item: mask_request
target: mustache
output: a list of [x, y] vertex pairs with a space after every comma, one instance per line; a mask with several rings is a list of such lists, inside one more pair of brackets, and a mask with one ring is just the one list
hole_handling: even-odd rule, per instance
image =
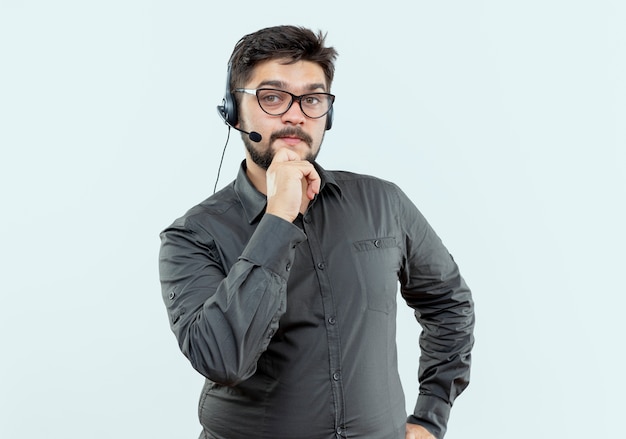
[[304, 132], [301, 128], [297, 127], [288, 127], [280, 130], [271, 134], [270, 139], [270, 143], [272, 143], [276, 140], [282, 137], [296, 137], [310, 146], [312, 144], [313, 140], [310, 135]]

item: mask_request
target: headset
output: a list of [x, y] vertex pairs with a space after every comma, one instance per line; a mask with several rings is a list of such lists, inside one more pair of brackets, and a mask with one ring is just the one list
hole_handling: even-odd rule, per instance
[[229, 62], [227, 70], [226, 84], [224, 97], [222, 101], [222, 104], [217, 107], [218, 112], [226, 124], [233, 127], [238, 123], [238, 112], [236, 100], [234, 94], [230, 90], [232, 64]]
[[[218, 113], [227, 125], [235, 128], [238, 122], [238, 114], [237, 103], [234, 95], [230, 90], [232, 63], [228, 63], [225, 93], [222, 104], [217, 106]], [[326, 116], [327, 116], [325, 130], [331, 130], [333, 122], [333, 107], [332, 105], [329, 111]]]

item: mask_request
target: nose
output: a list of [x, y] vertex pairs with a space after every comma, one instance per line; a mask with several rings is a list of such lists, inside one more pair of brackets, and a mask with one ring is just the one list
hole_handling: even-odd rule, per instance
[[298, 125], [304, 123], [306, 117], [302, 111], [299, 101], [296, 99], [294, 99], [289, 109], [282, 116], [281, 114], [281, 119], [284, 123], [294, 125]]

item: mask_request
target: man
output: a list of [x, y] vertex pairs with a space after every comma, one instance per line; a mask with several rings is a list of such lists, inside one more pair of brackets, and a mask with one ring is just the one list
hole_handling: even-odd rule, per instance
[[[235, 181], [185, 214], [161, 234], [160, 272], [163, 296], [173, 331], [186, 358], [207, 379], [198, 406], [203, 438], [236, 439], [250, 438], [293, 439], [315, 438], [420, 439], [443, 437], [452, 403], [468, 384], [474, 320], [472, 297], [452, 258], [418, 210], [395, 185], [369, 176], [326, 171], [315, 162], [326, 130], [331, 127], [334, 97], [330, 94], [336, 50], [324, 46], [324, 36], [299, 27], [281, 26], [260, 30], [241, 39], [231, 55], [225, 104], [218, 109], [228, 124], [241, 131], [247, 154]], [[420, 392], [414, 413], [407, 418], [404, 397], [397, 368], [395, 337], [397, 285], [421, 325]]]

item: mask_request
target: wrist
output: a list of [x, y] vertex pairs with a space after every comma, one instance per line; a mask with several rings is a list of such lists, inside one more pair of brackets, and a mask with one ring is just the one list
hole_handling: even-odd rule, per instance
[[297, 216], [285, 211], [286, 210], [276, 209], [271, 208], [268, 204], [268, 206], [265, 213], [266, 214], [272, 215], [282, 219], [288, 222], [293, 223]]

